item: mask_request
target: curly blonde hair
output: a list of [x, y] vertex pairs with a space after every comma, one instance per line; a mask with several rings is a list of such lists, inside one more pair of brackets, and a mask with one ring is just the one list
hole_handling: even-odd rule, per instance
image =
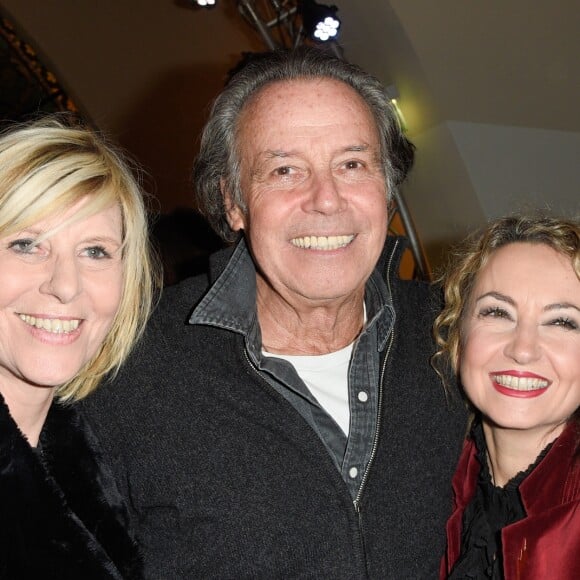
[[471, 292], [478, 274], [487, 263], [494, 252], [504, 246], [515, 242], [546, 245], [568, 258], [580, 280], [580, 222], [576, 220], [560, 219], [541, 215], [539, 216], [515, 216], [501, 218], [489, 224], [485, 229], [470, 236], [451, 253], [448, 266], [439, 282], [443, 283], [445, 306], [434, 322], [434, 334], [438, 348], [434, 360], [439, 368], [441, 363], [446, 364], [456, 373], [460, 354], [462, 321], [471, 297]]
[[[496, 250], [512, 243], [543, 244], [569, 258], [576, 275], [580, 280], [580, 220], [563, 219], [542, 215], [535, 216], [514, 216], [501, 218], [492, 222], [482, 231], [477, 232], [470, 236], [451, 253], [448, 266], [440, 280], [443, 286], [445, 303], [444, 308], [435, 320], [433, 331], [437, 346], [437, 350], [432, 360], [433, 366], [441, 377], [448, 376], [449, 371], [457, 373], [461, 350], [463, 321], [471, 299], [472, 290], [478, 274]], [[580, 409], [572, 417], [580, 428]]]

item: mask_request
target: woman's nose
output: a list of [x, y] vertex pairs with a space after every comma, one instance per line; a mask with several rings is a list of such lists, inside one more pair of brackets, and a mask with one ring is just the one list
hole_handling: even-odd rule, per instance
[[67, 303], [72, 301], [81, 291], [81, 280], [75, 259], [70, 259], [60, 256], [54, 258], [47, 266], [46, 278], [40, 287], [40, 292], [47, 295], [51, 295], [55, 297], [62, 303]]
[[505, 348], [505, 354], [510, 358], [519, 364], [526, 364], [538, 359], [541, 355], [541, 350], [540, 339], [536, 325], [522, 323], [518, 323], [513, 330], [512, 334]]

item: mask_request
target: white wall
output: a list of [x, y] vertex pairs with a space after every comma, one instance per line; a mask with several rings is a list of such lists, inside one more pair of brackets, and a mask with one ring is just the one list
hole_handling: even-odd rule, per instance
[[475, 188], [467, 171], [453, 136], [446, 123], [441, 123], [413, 136], [412, 139], [417, 148], [415, 165], [402, 191], [410, 210], [418, 233], [431, 265], [437, 267], [443, 257], [443, 252], [451, 244], [460, 240], [472, 229], [478, 227], [485, 222], [485, 216], [475, 193]]
[[513, 212], [540, 209], [548, 209], [557, 214], [580, 218], [580, 133], [449, 121], [448, 125], [486, 218], [490, 219]]
[[[578, 68], [565, 65], [577, 55], [563, 46], [576, 30], [565, 10], [558, 14], [560, 29], [542, 26], [546, 10], [534, 11], [536, 26], [511, 27], [499, 9], [483, 4], [477, 8], [490, 19], [483, 38], [472, 36], [480, 33], [479, 13], [445, 0], [441, 7], [431, 2], [398, 0], [337, 0], [344, 27], [342, 41], [346, 56], [400, 91], [400, 105], [406, 117], [410, 137], [417, 146], [417, 162], [403, 193], [432, 266], [440, 262], [442, 250], [488, 219], [528, 206], [549, 206], [559, 213], [580, 215], [580, 133], [523, 128], [529, 117], [553, 122], [550, 113], [562, 112], [561, 118], [569, 121], [577, 131], [577, 91]], [[183, 1], [163, 0], [79, 2], [75, 0], [0, 0], [3, 9], [33, 41], [47, 65], [58, 75], [65, 88], [98, 125], [112, 133], [151, 173], [150, 189], [156, 193], [163, 211], [191, 203], [189, 175], [197, 137], [210, 100], [221, 88], [227, 69], [237, 61], [241, 51], [263, 49], [258, 35], [240, 18], [234, 2], [221, 2], [221, 8], [211, 11], [185, 9]], [[492, 32], [502, 42], [493, 49], [504, 57], [515, 55], [504, 47], [517, 46], [519, 57], [511, 68], [503, 64], [501, 81], [483, 83], [497, 68], [497, 58], [490, 64], [487, 56]], [[558, 110], [558, 91], [552, 90], [553, 98], [541, 110], [537, 104], [547, 76], [560, 89], [562, 109]], [[510, 0], [512, 18], [530, 6], [521, 0]], [[509, 75], [516, 75], [518, 82], [507, 92]], [[514, 108], [529, 112], [521, 118], [512, 115]], [[472, 117], [467, 117], [471, 105], [479, 103]], [[521, 128], [498, 124], [520, 122]], [[543, 54], [551, 43], [553, 51]]]

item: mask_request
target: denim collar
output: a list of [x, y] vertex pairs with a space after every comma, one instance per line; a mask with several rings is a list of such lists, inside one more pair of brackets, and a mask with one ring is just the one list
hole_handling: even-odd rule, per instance
[[[261, 350], [261, 338], [257, 322], [256, 301], [256, 270], [244, 237], [242, 237], [235, 248], [224, 269], [192, 312], [188, 323], [214, 326], [236, 332], [245, 336], [251, 350]], [[379, 272], [375, 269], [367, 282], [365, 292], [365, 300], [367, 311], [367, 321], [365, 332], [376, 325], [377, 333], [377, 346], [379, 351], [383, 351], [394, 321], [394, 311], [387, 287]]]

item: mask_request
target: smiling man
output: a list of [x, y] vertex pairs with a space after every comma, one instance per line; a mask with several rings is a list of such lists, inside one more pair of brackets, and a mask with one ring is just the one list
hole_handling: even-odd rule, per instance
[[197, 203], [218, 233], [235, 246], [213, 257], [209, 278], [195, 278], [168, 289], [139, 352], [107, 391], [88, 407], [117, 465], [119, 480], [124, 482], [151, 578], [435, 578], [444, 545], [444, 524], [451, 506], [450, 483], [464, 433], [464, 411], [448, 405], [441, 383], [428, 362], [434, 347], [429, 333], [436, 307], [427, 284], [401, 281], [396, 274], [404, 243], [387, 237], [388, 201], [412, 165], [413, 147], [403, 135], [381, 84], [358, 68], [315, 48], [259, 54], [235, 75], [215, 103], [204, 133], [194, 169]]

